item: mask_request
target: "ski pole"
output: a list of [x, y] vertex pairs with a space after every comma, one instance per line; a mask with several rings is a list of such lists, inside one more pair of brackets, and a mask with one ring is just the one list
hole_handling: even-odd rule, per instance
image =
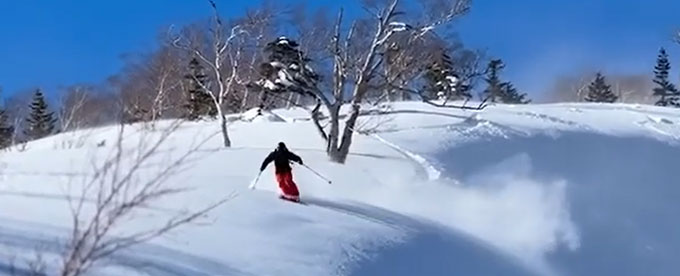
[[303, 166], [315, 174], [322, 179], [328, 182], [328, 184], [332, 184], [332, 181], [322, 175], [311, 168], [305, 164], [303, 164]]
[[261, 176], [262, 172], [260, 171], [257, 176], [252, 182], [249, 186], [250, 190], [255, 189], [256, 185], [259, 180], [260, 176]]

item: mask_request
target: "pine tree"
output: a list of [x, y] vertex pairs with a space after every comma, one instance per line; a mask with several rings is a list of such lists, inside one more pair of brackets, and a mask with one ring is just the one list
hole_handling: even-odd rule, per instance
[[215, 117], [217, 114], [217, 110], [211, 97], [208, 93], [205, 88], [208, 85], [207, 76], [204, 72], [204, 68], [196, 58], [193, 58], [189, 63], [189, 73], [185, 77], [189, 82], [189, 88], [187, 91], [187, 102], [184, 106], [186, 110], [186, 118], [190, 120], [196, 120], [203, 116]]
[[456, 100], [461, 99], [468, 99], [472, 97], [469, 91], [469, 86], [463, 84], [455, 73], [453, 67], [453, 63], [449, 55], [443, 53], [440, 60], [434, 62], [426, 68], [424, 76], [425, 84], [423, 88], [424, 92], [422, 96], [427, 100], [439, 99], [443, 98]]
[[264, 50], [268, 55], [268, 61], [277, 61], [289, 66], [294, 64], [297, 65], [302, 65], [306, 64], [311, 61], [299, 48], [299, 44], [295, 41], [284, 37], [280, 37], [275, 40], [271, 42], [266, 45]]
[[424, 78], [425, 84], [424, 84], [422, 96], [428, 100], [437, 99], [440, 92], [448, 91], [446, 83], [446, 71], [450, 64], [450, 60], [446, 54], [443, 54], [441, 61], [436, 61], [431, 64], [427, 67], [425, 71]]
[[613, 103], [617, 101], [618, 97], [611, 91], [611, 86], [606, 83], [606, 79], [602, 74], [598, 72], [594, 80], [588, 87], [588, 93], [585, 98], [585, 101], [590, 102]]
[[667, 101], [669, 106], [680, 108], [680, 92], [677, 92], [670, 96], [669, 96]]
[[500, 78], [500, 73], [505, 66], [501, 59], [496, 59], [489, 62], [487, 69], [487, 76], [485, 80], [487, 83], [487, 87], [482, 94], [483, 98], [491, 102], [499, 102], [511, 104], [527, 104], [532, 101], [528, 99], [526, 94], [520, 94], [511, 82], [502, 82]]
[[514, 104], [527, 104], [531, 102], [531, 100], [527, 98], [527, 94], [524, 93], [520, 94], [517, 90], [510, 82], [505, 82], [502, 89], [501, 100], [503, 103]]
[[267, 61], [261, 65], [260, 72], [263, 78], [258, 84], [268, 92], [288, 92], [313, 95], [311, 91], [315, 89], [321, 79], [320, 75], [313, 71], [309, 64], [312, 61], [299, 48], [299, 44], [295, 41], [284, 37], [280, 37], [275, 40], [267, 44], [263, 51], [269, 55]]
[[56, 119], [53, 112], [49, 112], [49, 108], [41, 91], [38, 89], [35, 94], [32, 102], [30, 106], [31, 112], [26, 120], [27, 124], [27, 129], [23, 132], [28, 138], [33, 140], [42, 138], [54, 133], [56, 125]]
[[0, 149], [6, 148], [12, 145], [12, 139], [14, 135], [15, 127], [9, 123], [9, 118], [7, 115], [6, 110], [2, 109], [0, 112]]
[[661, 48], [657, 59], [657, 63], [654, 69], [655, 78], [654, 78], [653, 82], [659, 86], [653, 89], [653, 95], [660, 98], [656, 103], [656, 105], [663, 106], [667, 106], [672, 104], [674, 96], [678, 93], [676, 88], [669, 80], [669, 72], [671, 68], [667, 52], [664, 48]]
[[[0, 108], [0, 149], [6, 148], [12, 145], [14, 136], [15, 128], [10, 122], [9, 115], [8, 117], [6, 108]], [[0, 86], [0, 92], [3, 90]]]
[[496, 102], [501, 99], [503, 91], [503, 84], [500, 79], [500, 72], [505, 66], [501, 59], [496, 59], [490, 61], [487, 67], [487, 76], [485, 80], [487, 84], [487, 88], [483, 92], [482, 96], [486, 99], [491, 102]]

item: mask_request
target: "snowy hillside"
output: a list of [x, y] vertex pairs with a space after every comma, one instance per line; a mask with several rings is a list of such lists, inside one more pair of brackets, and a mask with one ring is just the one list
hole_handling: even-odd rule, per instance
[[[361, 127], [373, 134], [357, 136], [346, 166], [328, 162], [323, 150], [324, 146], [306, 112], [299, 110], [277, 110], [263, 117], [251, 112], [229, 125], [234, 148], [220, 150], [220, 136], [212, 137], [190, 160], [190, 165], [168, 179], [170, 186], [190, 189], [147, 207], [148, 211], [125, 223], [119, 233], [143, 229], [179, 211], [195, 209], [227, 197], [232, 199], [199, 221], [143, 245], [116, 254], [94, 269], [90, 275], [515, 275], [680, 275], [680, 240], [677, 213], [680, 208], [680, 187], [675, 175], [680, 159], [680, 111], [652, 106], [577, 104], [509, 106], [492, 106], [480, 111], [437, 108], [420, 103], [395, 103], [361, 119]], [[61, 240], [68, 236], [72, 220], [66, 194], [77, 197], [84, 178], [91, 177], [93, 160], [102, 160], [114, 147], [119, 128], [109, 127], [59, 135], [29, 143], [24, 151], [12, 151], [1, 155], [0, 204], [0, 274], [8, 274], [13, 260], [32, 259], [38, 251], [53, 272], [58, 263]], [[254, 190], [247, 189], [263, 159], [280, 141], [284, 141], [311, 167], [334, 180], [331, 186], [303, 167], [293, 167], [305, 206], [279, 200], [271, 165]], [[162, 147], [154, 164], [168, 163], [220, 127], [215, 122], [183, 123]], [[160, 135], [135, 124], [124, 131], [124, 147], [134, 152], [141, 140]], [[153, 165], [135, 178], [152, 177]], [[25, 262], [16, 262], [16, 267], [25, 268]]]

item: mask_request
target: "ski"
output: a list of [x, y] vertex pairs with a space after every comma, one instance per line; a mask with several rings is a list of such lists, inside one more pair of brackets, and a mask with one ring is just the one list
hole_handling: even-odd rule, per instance
[[303, 205], [307, 205], [307, 204], [299, 200], [296, 200], [290, 199], [280, 195], [279, 198], [280, 199], [288, 202], [295, 203]]

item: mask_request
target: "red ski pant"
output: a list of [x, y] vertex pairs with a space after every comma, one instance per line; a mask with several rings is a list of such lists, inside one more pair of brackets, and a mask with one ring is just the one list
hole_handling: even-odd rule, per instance
[[281, 172], [276, 174], [276, 177], [278, 184], [283, 196], [292, 199], [299, 199], [299, 192], [297, 187], [293, 179], [292, 172], [288, 171], [289, 172]]

